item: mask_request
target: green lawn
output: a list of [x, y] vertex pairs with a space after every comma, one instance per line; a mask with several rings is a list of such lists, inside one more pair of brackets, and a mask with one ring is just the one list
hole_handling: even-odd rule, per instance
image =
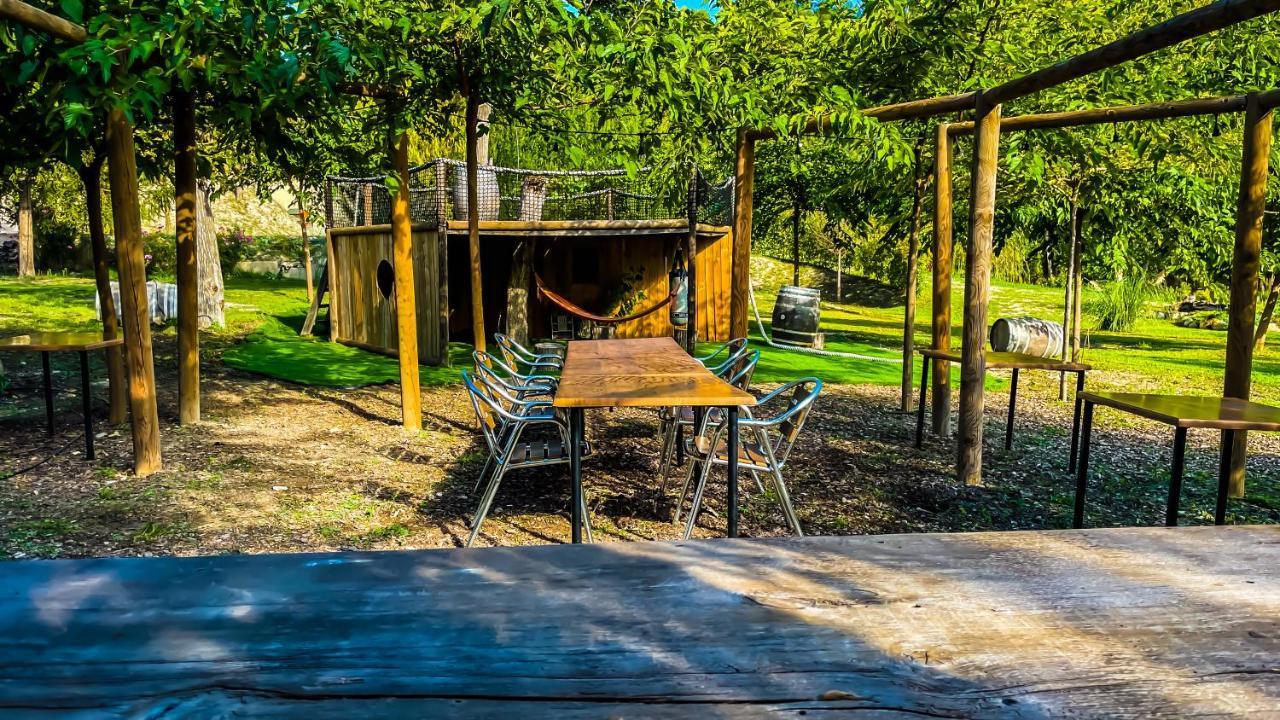
[[[302, 283], [236, 276], [227, 281], [227, 327], [205, 335], [206, 356], [234, 367], [301, 383], [340, 387], [395, 381], [399, 374], [395, 359], [296, 334], [308, 309]], [[892, 290], [862, 281], [845, 290], [850, 303], [823, 302], [822, 319], [828, 349], [880, 358], [884, 361], [824, 356], [766, 347], [757, 376], [760, 382], [775, 382], [815, 374], [830, 383], [896, 385], [900, 382], [902, 302]], [[1225, 332], [1178, 327], [1167, 321], [1147, 317], [1129, 333], [1086, 332], [1085, 360], [1097, 369], [1091, 387], [1189, 393], [1214, 394], [1221, 391]], [[91, 279], [71, 276], [44, 276], [34, 279], [0, 278], [0, 335], [40, 329], [91, 329], [97, 327], [93, 311], [94, 288]], [[1061, 321], [1062, 292], [1060, 288], [994, 283], [989, 317], [1029, 315]], [[1280, 352], [1268, 348], [1255, 356], [1254, 395], [1263, 402], [1280, 403]], [[752, 271], [763, 284], [756, 293], [767, 326], [778, 284], [789, 281], [789, 271], [782, 263], [756, 258]], [[930, 292], [926, 285], [919, 294], [915, 335], [918, 347], [929, 344]], [[435, 385], [456, 380], [456, 369], [423, 367], [423, 385]], [[959, 346], [963, 278], [957, 277], [952, 310], [956, 323], [953, 346]], [[469, 346], [453, 343], [450, 354], [455, 365], [467, 365]], [[1085, 329], [1097, 326], [1087, 310], [1093, 291], [1086, 288]], [[807, 282], [822, 281], [816, 270], [806, 269]], [[991, 385], [1004, 384], [1000, 377], [992, 377]], [[157, 332], [173, 334], [172, 325]]]

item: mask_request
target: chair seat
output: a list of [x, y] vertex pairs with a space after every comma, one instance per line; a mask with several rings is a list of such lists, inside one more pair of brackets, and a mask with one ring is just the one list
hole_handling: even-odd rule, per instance
[[[560, 439], [549, 439], [520, 442], [513, 449], [510, 456], [511, 465], [519, 465], [541, 463], [569, 462], [569, 449]], [[582, 454], [584, 458], [591, 454], [591, 444], [584, 441]]]
[[[739, 464], [751, 466], [757, 469], [768, 469], [768, 457], [762, 445], [757, 442], [745, 442], [739, 441]], [[699, 460], [704, 460], [709, 453], [711, 440], [707, 437], [699, 436], [689, 446], [689, 451]], [[728, 462], [727, 448], [723, 444], [718, 448], [715, 459], [716, 462]]]

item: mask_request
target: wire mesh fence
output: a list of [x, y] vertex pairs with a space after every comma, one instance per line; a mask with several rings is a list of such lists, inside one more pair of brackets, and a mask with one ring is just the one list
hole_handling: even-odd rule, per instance
[[[584, 171], [522, 169], [486, 165], [477, 168], [477, 209], [481, 221], [624, 220], [688, 219], [690, 198], [692, 194], [698, 222], [725, 226], [732, 221], [733, 177], [716, 185], [700, 173], [680, 183], [665, 182], [647, 167], [631, 173], [624, 169]], [[457, 160], [438, 159], [409, 169], [410, 221], [436, 226], [449, 220], [466, 220], [468, 210], [466, 164]], [[385, 177], [356, 178], [331, 176], [325, 182], [326, 227], [345, 227], [391, 223], [391, 197]]]

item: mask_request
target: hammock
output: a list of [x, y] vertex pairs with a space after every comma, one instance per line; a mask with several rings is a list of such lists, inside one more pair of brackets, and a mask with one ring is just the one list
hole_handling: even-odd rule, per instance
[[655, 304], [638, 312], [624, 316], [607, 317], [593, 314], [577, 305], [548, 288], [538, 273], [535, 268], [533, 275], [539, 297], [558, 307], [570, 315], [597, 323], [607, 325], [625, 322], [642, 318], [655, 312], [668, 305], [672, 300], [673, 296], [669, 295]]

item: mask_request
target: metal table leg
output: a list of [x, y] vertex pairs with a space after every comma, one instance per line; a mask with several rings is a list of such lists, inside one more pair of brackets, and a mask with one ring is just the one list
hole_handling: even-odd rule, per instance
[[92, 401], [88, 351], [79, 351], [80, 360], [82, 387], [82, 405], [85, 439], [86, 459], [91, 460], [95, 459], [92, 413]]
[[582, 447], [584, 432], [584, 410], [580, 408], [571, 408], [569, 416], [570, 428], [571, 500], [571, 528], [572, 543], [576, 544], [581, 543], [581, 532], [583, 520], [582, 511], [582, 475], [581, 471], [582, 455]]
[[1085, 402], [1083, 410], [1083, 423], [1078, 472], [1073, 514], [1073, 528], [1079, 529], [1083, 527], [1089, 457], [1094, 406], [1093, 402]]
[[1016, 409], [1016, 405], [1019, 374], [1019, 368], [1012, 368], [1012, 374], [1007, 423], [1006, 427], [1004, 448], [1008, 452], [1012, 447], [1012, 443]]
[[1187, 427], [1177, 427], [1175, 433], [1169, 491], [1166, 512], [1165, 525], [1169, 527], [1176, 527], [1184, 470], [1184, 463], [1187, 433]]
[[1077, 372], [1076, 392], [1075, 394], [1070, 455], [1069, 459], [1068, 472], [1074, 472], [1076, 468], [1077, 457], [1079, 445], [1079, 438], [1081, 415], [1081, 407], [1082, 401], [1080, 397], [1084, 390], [1085, 378], [1085, 372]]
[[929, 378], [929, 372], [930, 358], [923, 358], [920, 386], [920, 396], [917, 410], [915, 447], [918, 448], [922, 447], [924, 422], [925, 416], [925, 406], [927, 398], [927, 390]]
[[727, 407], [728, 436], [727, 443], [728, 522], [728, 537], [733, 538], [738, 537], [738, 456], [739, 448], [738, 425], [738, 406]]
[[1220, 461], [1218, 491], [1216, 500], [1214, 520], [1216, 525], [1224, 525], [1231, 470], [1231, 462], [1236, 432], [1235, 430], [1223, 430], [1222, 435], [1222, 443]]
[[41, 353], [42, 365], [43, 389], [46, 413], [47, 429], [47, 434], [54, 435], [54, 408], [50, 357], [50, 353], [46, 351]]

